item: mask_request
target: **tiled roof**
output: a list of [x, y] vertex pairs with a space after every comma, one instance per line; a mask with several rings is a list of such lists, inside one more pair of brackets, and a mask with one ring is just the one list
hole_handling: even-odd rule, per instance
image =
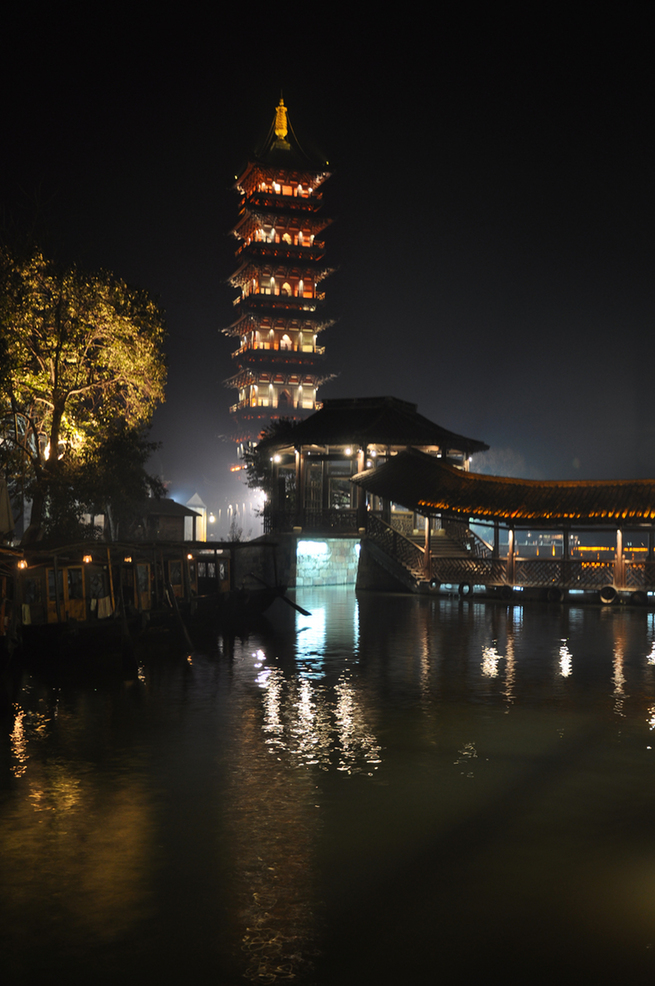
[[153, 498], [147, 500], [144, 508], [144, 512], [151, 516], [186, 517], [201, 516], [198, 512], [191, 509], [173, 500], [164, 497], [159, 499]]
[[353, 482], [374, 494], [421, 513], [444, 513], [452, 516], [496, 520], [504, 524], [556, 526], [571, 524], [603, 526], [655, 523], [655, 480], [581, 481], [537, 481], [468, 473], [448, 465], [442, 460], [415, 450], [409, 450], [398, 454], [376, 469], [369, 470], [353, 478]]
[[297, 425], [282, 439], [265, 439], [259, 446], [265, 448], [287, 447], [292, 444], [296, 447], [309, 446], [336, 446], [350, 444], [361, 447], [367, 444], [377, 444], [398, 447], [412, 446], [421, 447], [437, 446], [441, 448], [468, 454], [485, 450], [489, 447], [483, 442], [453, 433], [432, 422], [417, 412], [416, 405], [393, 397], [338, 399], [325, 401], [322, 408]]

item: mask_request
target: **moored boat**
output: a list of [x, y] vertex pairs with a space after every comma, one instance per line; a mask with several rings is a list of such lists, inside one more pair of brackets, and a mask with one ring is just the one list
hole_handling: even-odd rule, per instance
[[[203, 623], [217, 629], [237, 623], [242, 625], [262, 614], [286, 590], [254, 574], [244, 575], [236, 586], [234, 556], [247, 543], [159, 542], [86, 542], [64, 545], [39, 544], [14, 551], [11, 565], [15, 586], [16, 630], [24, 655], [48, 660], [78, 658], [93, 662], [101, 654], [124, 652], [126, 643], [151, 627]], [[270, 555], [273, 545], [259, 546], [258, 555]], [[267, 566], [260, 562], [259, 569], [267, 572]]]

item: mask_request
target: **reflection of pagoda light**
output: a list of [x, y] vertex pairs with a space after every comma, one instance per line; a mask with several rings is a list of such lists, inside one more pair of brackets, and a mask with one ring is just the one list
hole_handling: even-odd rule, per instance
[[502, 659], [501, 655], [499, 654], [494, 644], [490, 647], [483, 647], [482, 673], [484, 677], [494, 677], [498, 675], [498, 661]]
[[565, 641], [562, 641], [559, 651], [560, 665], [560, 673], [562, 677], [567, 677], [571, 675], [572, 671], [572, 655]]

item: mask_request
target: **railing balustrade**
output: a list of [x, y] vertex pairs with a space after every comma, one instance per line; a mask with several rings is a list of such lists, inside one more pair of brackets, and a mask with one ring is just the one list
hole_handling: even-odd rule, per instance
[[414, 572], [421, 572], [424, 565], [424, 551], [394, 528], [388, 525], [374, 515], [368, 514], [367, 535], [389, 555]]
[[507, 583], [507, 559], [477, 558], [458, 558], [434, 557], [431, 563], [431, 579], [437, 582], [454, 584], [465, 583], [487, 585], [503, 585]]

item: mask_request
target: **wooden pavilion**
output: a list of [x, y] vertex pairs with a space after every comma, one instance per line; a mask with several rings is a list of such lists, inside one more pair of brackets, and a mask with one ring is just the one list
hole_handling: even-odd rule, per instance
[[371, 398], [337, 399], [325, 401], [321, 409], [302, 422], [282, 427], [259, 443], [256, 450], [259, 467], [267, 474], [265, 484], [270, 494], [265, 513], [266, 532], [277, 532], [299, 528], [317, 533], [356, 533], [366, 525], [368, 512], [378, 513], [386, 523], [391, 523], [392, 504], [390, 500], [375, 496], [367, 503], [363, 487], [353, 488], [350, 479], [361, 473], [370, 473], [408, 447], [421, 450], [427, 456], [463, 469], [467, 468], [472, 454], [489, 448], [484, 442], [454, 433], [432, 422], [419, 413], [415, 404], [387, 396]]

